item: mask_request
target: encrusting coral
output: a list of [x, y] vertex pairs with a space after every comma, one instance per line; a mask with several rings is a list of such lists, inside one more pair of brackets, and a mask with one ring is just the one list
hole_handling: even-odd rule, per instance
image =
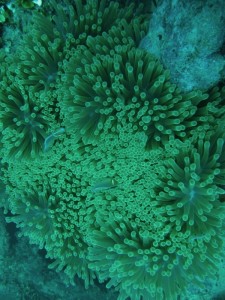
[[[52, 7], [53, 16], [49, 18], [43, 14], [34, 18], [33, 31], [26, 36], [14, 56], [16, 65], [9, 58], [5, 60], [5, 70], [2, 74], [0, 98], [1, 153], [1, 170], [0, 177], [8, 197], [3, 204], [8, 222], [15, 222], [22, 235], [28, 236], [31, 242], [46, 250], [48, 258], [52, 260], [50, 267], [66, 273], [71, 281], [77, 276], [83, 279], [87, 288], [96, 278], [119, 291], [119, 300], [150, 300], [174, 300], [180, 295], [187, 295], [191, 283], [202, 287], [207, 276], [214, 280], [223, 255], [225, 210], [224, 194], [225, 164], [224, 109], [225, 93], [223, 87], [215, 87], [208, 91], [194, 91], [184, 94], [170, 80], [169, 73], [154, 56], [137, 47], [146, 28], [147, 15], [140, 10], [144, 7], [131, 4], [126, 9], [116, 1], [66, 1]], [[137, 34], [139, 25], [143, 32]]]

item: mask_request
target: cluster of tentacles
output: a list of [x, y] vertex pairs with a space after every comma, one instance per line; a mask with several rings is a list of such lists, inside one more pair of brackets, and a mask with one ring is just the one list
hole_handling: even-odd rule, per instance
[[30, 241], [45, 249], [52, 262], [50, 266], [64, 271], [73, 282], [75, 275], [83, 279], [87, 288], [96, 278], [119, 291], [119, 300], [177, 299], [178, 295], [189, 293], [189, 284], [202, 285], [207, 276], [213, 280], [220, 265], [224, 247], [225, 188], [225, 87], [218, 86], [208, 91], [195, 90], [189, 93], [182, 93], [177, 86], [170, 81], [169, 73], [156, 58], [137, 46], [146, 33], [151, 12], [145, 13], [145, 7], [134, 2], [124, 7], [119, 1], [93, 0], [80, 1], [65, 0], [61, 3], [50, 0], [51, 18], [44, 11], [34, 14], [32, 29], [23, 39], [16, 52], [4, 60], [2, 72], [0, 98], [1, 191], [8, 196], [2, 203], [9, 222], [15, 222], [22, 235], [28, 236]]

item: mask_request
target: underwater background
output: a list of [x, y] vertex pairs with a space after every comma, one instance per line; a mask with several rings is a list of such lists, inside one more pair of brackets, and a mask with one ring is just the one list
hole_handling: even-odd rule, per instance
[[214, 300], [225, 299], [225, 37], [225, 0], [154, 0], [113, 0], [41, 0], [2, 0], [0, 4], [0, 253], [0, 299], [70, 300]]

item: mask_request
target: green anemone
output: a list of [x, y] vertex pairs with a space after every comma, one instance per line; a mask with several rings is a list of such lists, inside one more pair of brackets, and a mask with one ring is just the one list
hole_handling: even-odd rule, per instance
[[156, 189], [157, 197], [156, 195], [157, 205], [169, 208], [166, 213], [171, 223], [173, 223], [177, 230], [182, 230], [186, 228], [198, 236], [202, 234], [214, 234], [215, 230], [222, 225], [221, 220], [224, 213], [219, 201], [220, 197], [224, 192], [219, 186], [220, 178], [222, 179], [220, 174], [222, 169], [220, 164], [222, 149], [224, 142], [216, 133], [207, 135], [204, 139], [200, 136], [197, 144], [189, 149], [180, 149], [180, 152], [175, 159], [169, 159], [166, 163], [167, 174], [158, 182], [158, 188]]
[[36, 92], [47, 90], [55, 88], [56, 83], [59, 69], [59, 63], [63, 60], [62, 46], [59, 40], [55, 39], [54, 42], [51, 42], [46, 34], [41, 34], [33, 30], [31, 34], [27, 35], [23, 41], [17, 52], [18, 59], [17, 66], [15, 71], [22, 84], [31, 87]]
[[220, 258], [214, 256], [214, 250], [218, 251], [222, 244], [222, 239], [215, 235], [204, 238], [200, 237], [196, 240], [190, 236], [190, 232], [185, 232], [173, 231], [171, 226], [163, 216], [163, 210], [159, 208], [154, 210], [151, 223], [140, 226], [136, 224], [135, 215], [130, 219], [118, 213], [114, 213], [107, 219], [98, 220], [99, 228], [90, 232], [89, 241], [90, 244], [88, 257], [90, 261], [89, 267], [96, 273], [100, 282], [108, 281], [106, 287], [111, 288], [113, 285], [120, 294], [118, 299], [126, 299], [128, 296], [131, 300], [148, 299], [175, 299], [181, 294], [185, 295], [185, 290], [188, 285], [195, 280], [195, 284], [204, 282], [204, 277], [210, 274], [214, 278]]
[[11, 204], [10, 209], [12, 213], [12, 216], [8, 217], [6, 221], [16, 223], [17, 227], [21, 229], [20, 235], [28, 236], [31, 243], [38, 244], [40, 248], [41, 248], [52, 243], [52, 238], [54, 235], [55, 229], [52, 214], [57, 204], [53, 195], [49, 190], [44, 191], [32, 189], [30, 186], [28, 190], [22, 189], [18, 189], [15, 193], [11, 193], [9, 203]]
[[141, 18], [135, 18], [129, 22], [124, 19], [120, 22], [118, 26], [113, 26], [108, 32], [104, 32], [100, 35], [96, 36], [97, 37], [88, 36], [86, 43], [90, 51], [95, 54], [114, 54], [116, 51], [115, 47], [123, 45], [130, 46], [130, 48], [134, 47], [138, 47], [138, 46], [144, 35], [148, 27], [147, 22], [143, 22]]
[[75, 47], [86, 44], [86, 40], [88, 36], [96, 36], [108, 31], [113, 26], [118, 24], [123, 18], [129, 22], [133, 19], [133, 14], [135, 10], [135, 5], [131, 4], [125, 8], [120, 6], [118, 2], [114, 1], [96, 0], [98, 1], [89, 0], [82, 2], [81, 0], [75, 1], [64, 0], [62, 3], [57, 3], [53, 0], [50, 0], [50, 9], [53, 9], [52, 16], [51, 18], [37, 14], [35, 18], [36, 27], [43, 33], [47, 34], [49, 38], [58, 38], [65, 42], [66, 49], [70, 50]]
[[152, 146], [165, 144], [171, 135], [180, 137], [185, 136], [185, 132], [186, 126], [191, 126], [188, 119], [193, 110], [195, 110], [195, 103], [191, 99], [201, 99], [200, 93], [181, 96], [175, 86], [169, 82], [169, 74], [157, 60], [149, 54], [142, 50], [133, 48], [125, 45], [118, 45], [110, 55], [97, 54], [94, 57], [88, 49], [84, 48], [77, 50], [69, 62], [64, 65], [65, 74], [62, 78], [64, 85], [62, 91], [62, 99], [60, 103], [65, 121], [65, 126], [81, 135], [87, 136], [94, 139], [103, 132], [111, 131], [118, 132], [118, 126], [126, 126], [127, 123], [133, 124], [133, 130], [140, 131], [145, 131], [148, 136], [147, 144]]
[[[93, 222], [90, 209], [86, 208], [85, 200], [87, 196], [87, 189], [88, 183], [81, 172], [81, 165], [80, 156], [70, 155], [65, 143], [63, 147], [72, 160], [66, 160], [60, 151], [60, 147], [53, 147], [50, 153], [40, 156], [40, 158], [32, 161], [15, 161], [8, 167], [4, 167], [4, 182], [7, 186], [7, 194], [10, 195], [9, 200], [9, 208], [13, 215], [7, 218], [7, 222], [15, 222], [21, 230], [21, 234], [28, 236], [29, 240], [47, 251], [47, 257], [52, 260], [50, 267], [66, 273], [72, 283], [75, 275], [84, 280], [86, 286], [92, 284], [95, 277], [94, 273], [88, 268], [86, 234], [89, 222]], [[14, 184], [20, 187], [14, 192]], [[32, 183], [31, 183], [29, 174], [32, 174]]]
[[0, 120], [2, 124], [2, 136], [1, 141], [3, 148], [4, 156], [7, 155], [10, 157], [21, 158], [29, 158], [34, 157], [39, 154], [42, 149], [48, 128], [48, 120], [42, 113], [42, 109], [35, 104], [35, 96], [30, 92], [25, 90], [22, 85], [16, 82], [8, 85], [2, 84], [0, 96], [1, 97], [0, 110]]

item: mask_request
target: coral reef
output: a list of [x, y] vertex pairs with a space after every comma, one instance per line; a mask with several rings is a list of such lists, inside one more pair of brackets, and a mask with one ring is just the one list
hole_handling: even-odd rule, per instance
[[19, 236], [26, 237], [46, 253], [50, 268], [66, 274], [71, 284], [78, 278], [83, 280], [85, 287], [89, 288], [98, 282], [118, 291], [118, 300], [171, 300], [188, 297], [192, 288], [198, 291], [207, 284], [215, 284], [224, 254], [225, 195], [225, 160], [224, 109], [225, 89], [221, 84], [206, 90], [181, 91], [171, 80], [169, 73], [155, 56], [137, 47], [145, 34], [151, 9], [146, 13], [143, 3], [97, 0], [73, 1], [65, 0], [57, 4], [53, 0], [43, 6], [43, 13], [35, 13], [29, 32], [25, 34], [13, 53], [2, 58], [0, 117], [1, 134], [0, 141], [2, 206], [8, 223], [14, 222], [19, 231]]
[[212, 0], [203, 1], [203, 0], [180, 1], [174, 0], [161, 1], [163, 2], [155, 9], [149, 24], [149, 31], [147, 35], [141, 42], [140, 47], [145, 49], [160, 58], [166, 68], [170, 69], [172, 81], [178, 85], [184, 91], [189, 91], [195, 89], [207, 89], [218, 83], [218, 81], [225, 78], [225, 60], [223, 48], [225, 41], [224, 27], [225, 21], [225, 8], [223, 0], [216, 1]]

